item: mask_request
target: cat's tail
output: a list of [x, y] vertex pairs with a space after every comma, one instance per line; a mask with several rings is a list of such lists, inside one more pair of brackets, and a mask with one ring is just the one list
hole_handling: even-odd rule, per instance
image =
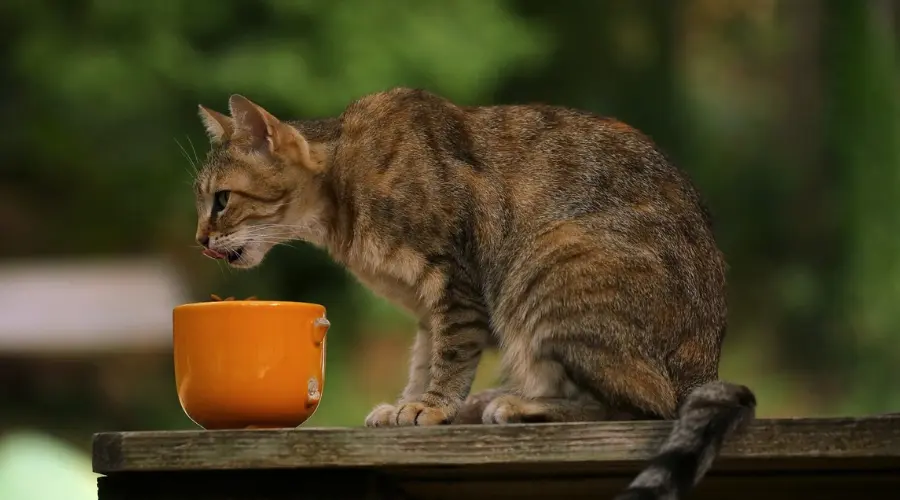
[[680, 409], [679, 416], [671, 432], [659, 451], [649, 464], [615, 500], [680, 500], [705, 476], [720, 451], [723, 441], [755, 417], [756, 397], [747, 387], [716, 380], [699, 387], [689, 394]]

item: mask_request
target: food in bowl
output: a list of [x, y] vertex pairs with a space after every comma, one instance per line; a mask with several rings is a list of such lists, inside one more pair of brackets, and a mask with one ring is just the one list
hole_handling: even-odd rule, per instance
[[[227, 297], [223, 299], [219, 296], [215, 294], [211, 294], [210, 296], [213, 301], [231, 301], [236, 299], [232, 296]], [[249, 300], [257, 300], [255, 296], [251, 296], [243, 300], [251, 301]]]

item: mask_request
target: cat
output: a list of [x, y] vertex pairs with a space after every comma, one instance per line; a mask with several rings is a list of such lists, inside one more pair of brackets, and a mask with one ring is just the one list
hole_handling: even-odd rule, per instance
[[[355, 99], [337, 118], [283, 122], [240, 94], [229, 98], [230, 117], [200, 105], [199, 112], [212, 146], [194, 184], [198, 216], [197, 239], [206, 255], [239, 268], [257, 267], [275, 244], [300, 239], [324, 249], [368, 287], [418, 318], [407, 383], [395, 404], [379, 404], [364, 420], [369, 427], [464, 423], [466, 414], [483, 423], [598, 421], [612, 419], [674, 419], [695, 395], [720, 394], [724, 399], [698, 405], [714, 421], [734, 422], [734, 392], [719, 391], [718, 365], [726, 324], [725, 262], [713, 236], [710, 216], [694, 186], [643, 133], [617, 120], [549, 104], [461, 107], [438, 95], [419, 89], [396, 88]], [[468, 395], [483, 350], [494, 347], [501, 351], [503, 382], [498, 389], [479, 395]], [[715, 444], [732, 427], [713, 424]]]

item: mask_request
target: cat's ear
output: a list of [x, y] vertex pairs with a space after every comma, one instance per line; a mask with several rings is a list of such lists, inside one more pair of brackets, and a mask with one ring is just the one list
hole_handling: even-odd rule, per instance
[[198, 105], [198, 113], [206, 129], [207, 134], [211, 142], [215, 144], [220, 144], [229, 138], [233, 132], [234, 128], [234, 124], [232, 119], [225, 115], [207, 108], [202, 105]]
[[241, 135], [245, 135], [250, 138], [252, 147], [259, 149], [264, 147], [273, 153], [274, 143], [275, 127], [279, 122], [276, 118], [240, 94], [233, 94], [229, 100], [229, 106], [231, 115], [235, 122], [235, 127]]
[[321, 171], [324, 167], [324, 160], [323, 153], [317, 145], [310, 144], [300, 131], [288, 124], [283, 123], [270, 113], [241, 95], [235, 94], [230, 97], [229, 103], [231, 114], [235, 124], [236, 133], [244, 135], [250, 138], [251, 147], [257, 150], [282, 159], [314, 171]]

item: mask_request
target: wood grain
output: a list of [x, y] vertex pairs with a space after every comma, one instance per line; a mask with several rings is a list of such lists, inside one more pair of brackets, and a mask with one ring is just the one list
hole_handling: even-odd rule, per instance
[[[144, 471], [198, 471], [330, 468], [388, 468], [417, 470], [449, 468], [457, 469], [543, 471], [554, 469], [576, 470], [588, 463], [590, 470], [623, 468], [631, 470], [652, 455], [670, 430], [671, 422], [611, 422], [603, 423], [510, 425], [502, 426], [447, 426], [424, 428], [310, 428], [276, 430], [142, 432], [100, 433], [93, 437], [93, 471], [102, 474]], [[900, 416], [881, 416], [868, 418], [793, 419], [757, 420], [742, 434], [727, 443], [716, 467], [753, 470], [830, 469], [900, 469]]]

